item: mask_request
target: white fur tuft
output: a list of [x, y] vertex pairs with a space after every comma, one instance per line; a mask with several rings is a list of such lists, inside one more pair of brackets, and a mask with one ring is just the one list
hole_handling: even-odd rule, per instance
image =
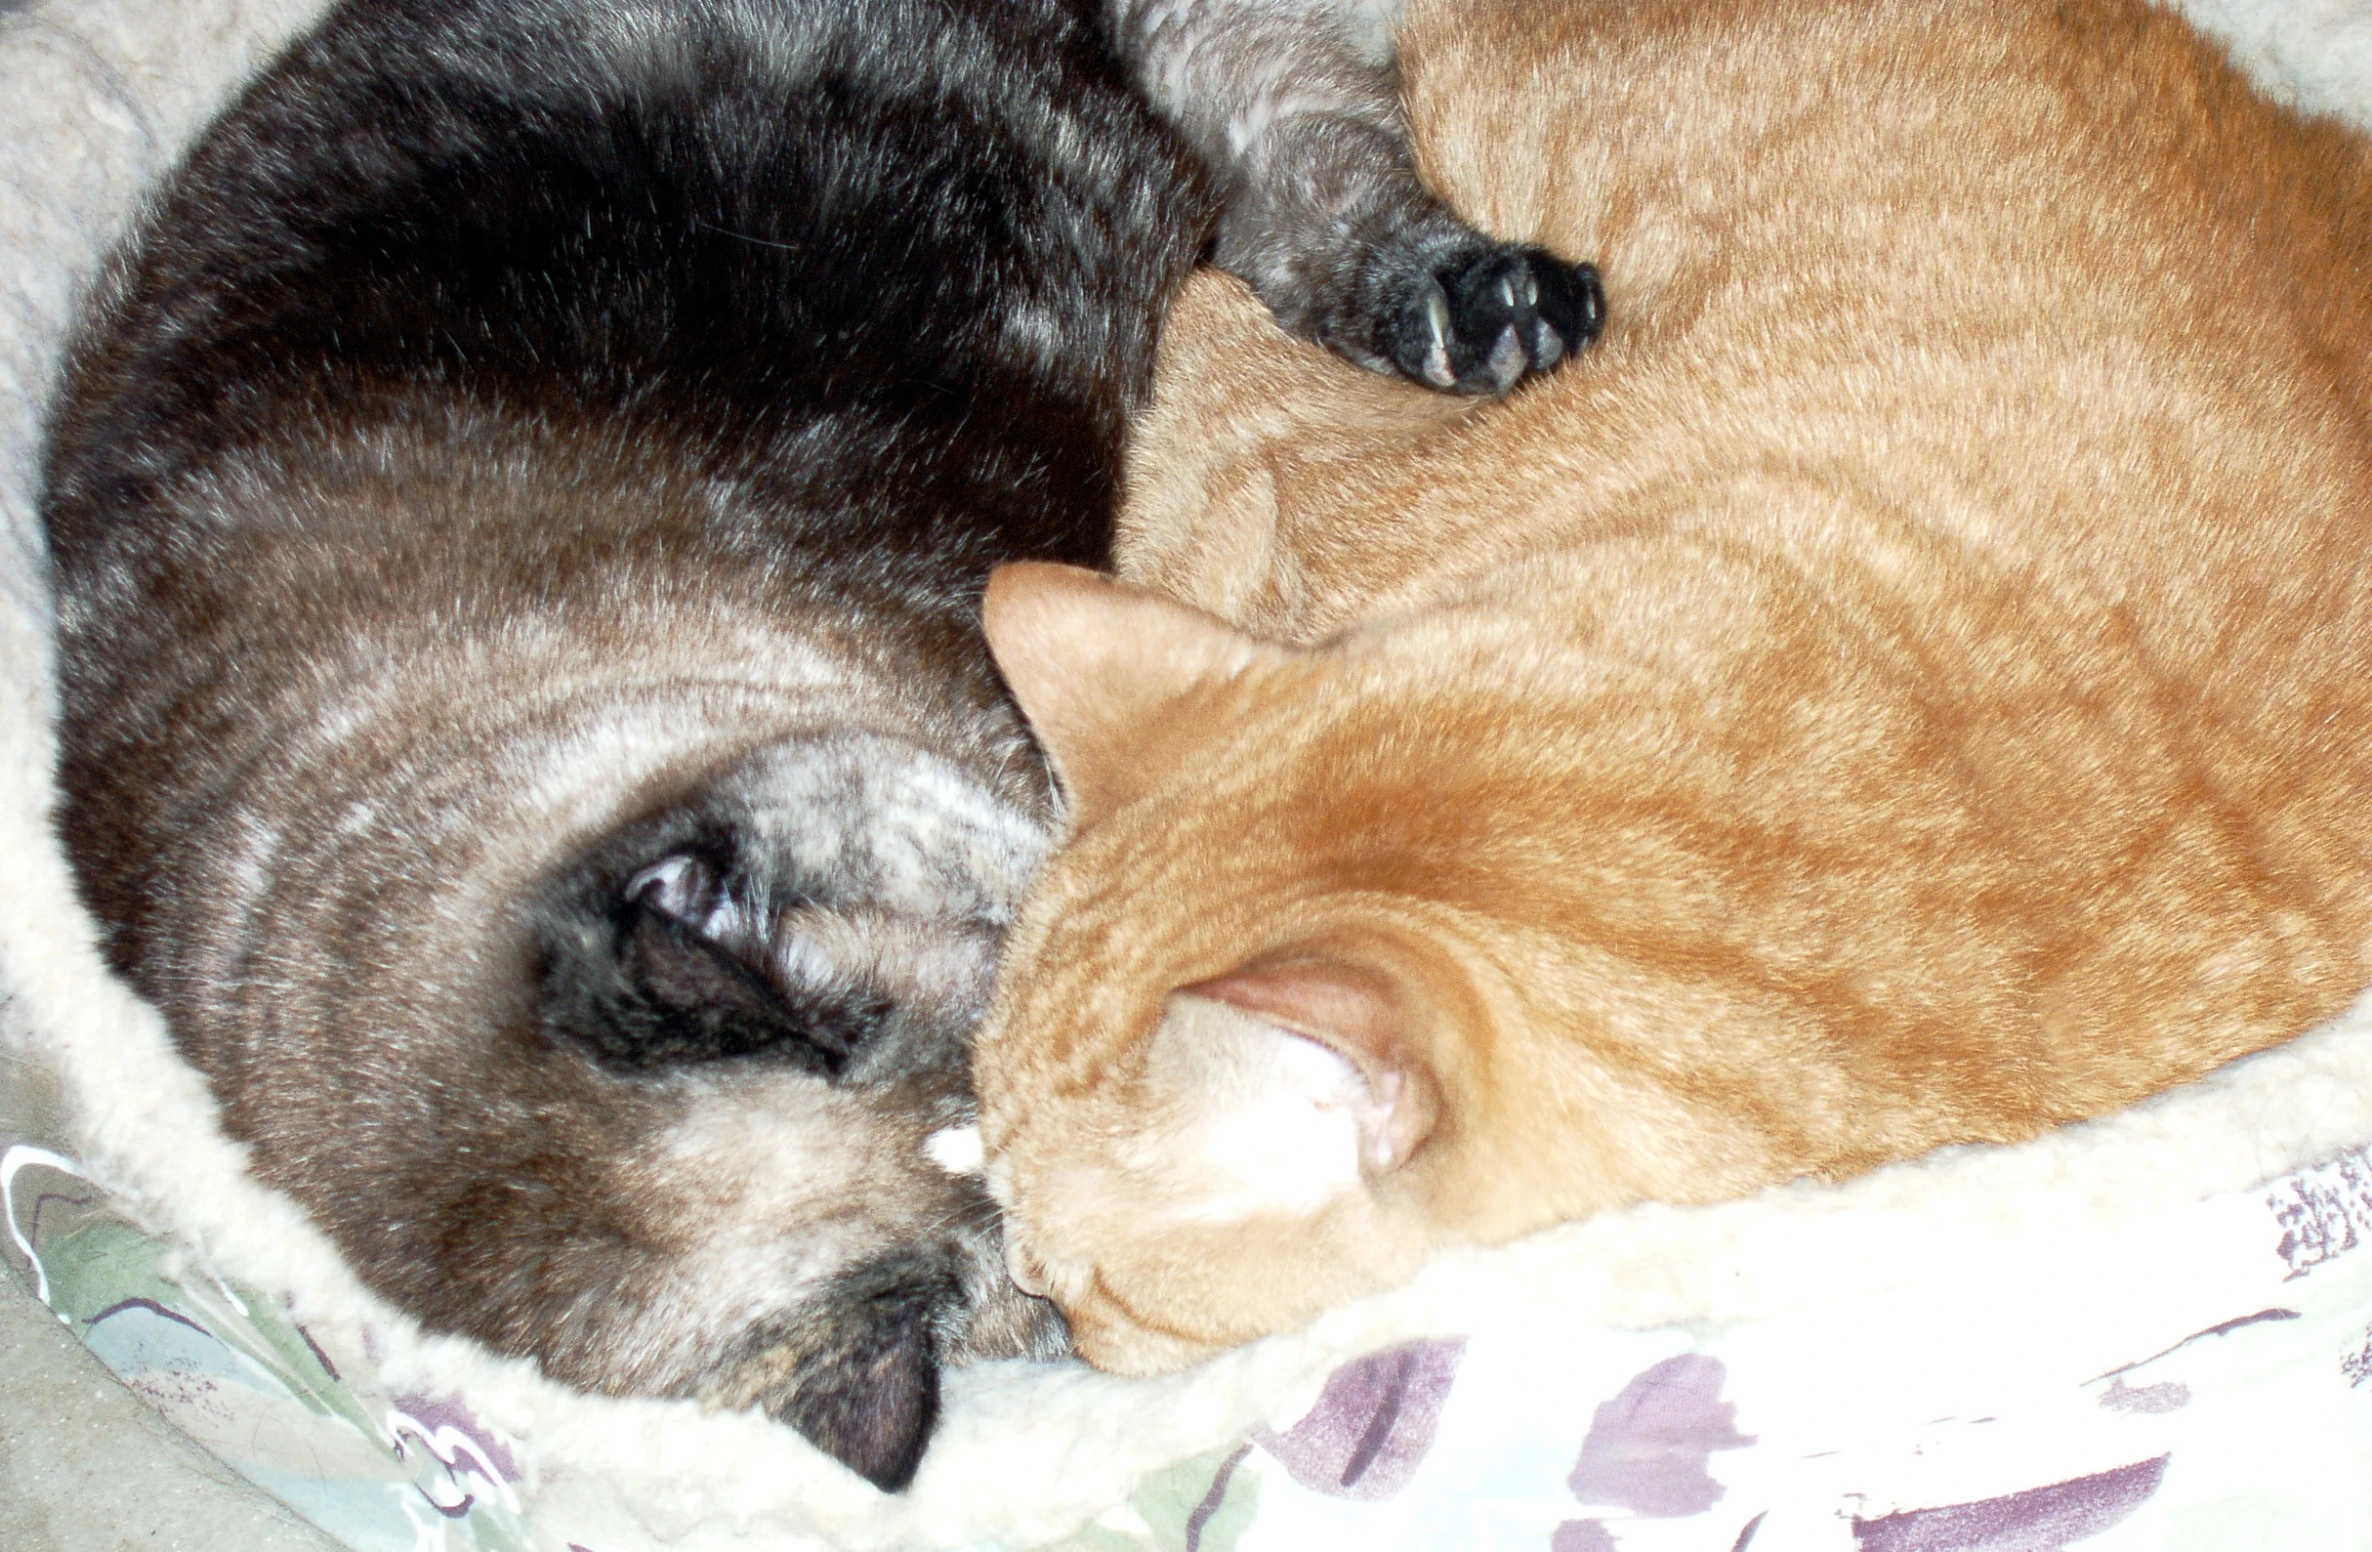
[[924, 1152], [936, 1165], [951, 1175], [976, 1176], [984, 1172], [985, 1156], [978, 1125], [970, 1124], [943, 1129], [931, 1135], [924, 1143]]

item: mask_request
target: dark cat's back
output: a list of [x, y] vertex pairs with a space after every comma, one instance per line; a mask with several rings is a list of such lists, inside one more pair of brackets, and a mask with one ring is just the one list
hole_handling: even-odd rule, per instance
[[1143, 389], [1155, 319], [1203, 238], [1210, 208], [1193, 164], [1121, 80], [1085, 7], [1048, 0], [941, 6], [448, 4], [351, 6], [296, 51], [206, 143], [164, 198], [151, 239], [118, 278], [109, 329], [78, 355], [53, 444], [48, 520], [61, 589], [83, 609], [171, 605], [159, 574], [192, 565], [163, 514], [222, 451], [278, 434], [304, 441], [332, 405], [368, 422], [458, 400], [512, 423], [593, 422], [667, 445], [688, 469], [762, 493], [775, 521], [764, 542], [829, 545], [882, 570], [888, 555], [962, 589], [984, 563], [1010, 555], [1102, 559], [1124, 411]]
[[349, 4], [249, 89], [162, 193], [79, 342], [53, 423], [47, 514], [60, 607], [63, 833], [116, 965], [161, 1006], [265, 1180], [296, 1194], [382, 1294], [582, 1385], [762, 1405], [883, 1486], [902, 1484], [930, 1431], [939, 1363], [1058, 1346], [1052, 1317], [1003, 1283], [986, 1196], [921, 1145], [970, 1113], [965, 1061], [998, 927], [1042, 849], [1051, 793], [978, 641], [977, 592], [989, 566], [1016, 557], [1104, 560], [1125, 416], [1145, 388], [1156, 322], [1212, 225], [1202, 172], [1123, 80], [1090, 9], [1058, 0], [665, 4]]

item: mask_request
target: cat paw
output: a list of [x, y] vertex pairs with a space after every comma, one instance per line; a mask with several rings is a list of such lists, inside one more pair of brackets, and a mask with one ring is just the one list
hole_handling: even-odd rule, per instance
[[1605, 319], [1604, 291], [1596, 268], [1586, 264], [1567, 264], [1538, 246], [1490, 244], [1462, 252], [1420, 274], [1400, 307], [1386, 319], [1378, 346], [1398, 371], [1414, 380], [1448, 392], [1481, 395], [1504, 394], [1529, 374], [1544, 373], [1597, 338]]

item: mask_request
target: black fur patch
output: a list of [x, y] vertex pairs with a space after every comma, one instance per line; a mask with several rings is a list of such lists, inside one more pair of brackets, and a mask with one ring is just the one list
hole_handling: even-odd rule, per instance
[[544, 1028], [557, 1040], [575, 1044], [614, 1068], [642, 1071], [760, 1054], [794, 1062], [835, 1077], [893, 1010], [888, 998], [861, 990], [845, 995], [794, 998], [723, 948], [643, 901], [628, 898], [577, 931], [548, 939], [540, 973]]

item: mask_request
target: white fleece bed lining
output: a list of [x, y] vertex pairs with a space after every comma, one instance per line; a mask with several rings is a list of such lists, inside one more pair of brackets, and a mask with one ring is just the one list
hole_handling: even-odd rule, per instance
[[[1933, 1374], [1901, 1396], [2006, 1385], [2117, 1335], [2251, 1298], [2260, 1266], [2227, 1286], [2179, 1242], [2244, 1244], [2284, 1190], [2333, 1246], [2340, 1227], [2372, 1240], [2344, 1189], [2318, 1207], [2313, 1176], [2257, 1188], [2372, 1143], [2372, 1015], [2360, 1008], [2318, 1032], [2128, 1113], [2010, 1149], [1959, 1149], [1838, 1187], [1795, 1186], [1715, 1209], [1640, 1208], [1439, 1265], [1415, 1285], [1165, 1381], [1123, 1382], [1073, 1368], [992, 1367], [952, 1376], [943, 1426], [910, 1493], [885, 1499], [775, 1425], [669, 1403], [586, 1399], [462, 1342], [430, 1338], [365, 1292], [294, 1206], [248, 1181], [195, 1073], [172, 1055], [157, 1015], [104, 970], [47, 823], [51, 759], [48, 621], [35, 510], [40, 407], [74, 303], [138, 198], [247, 72], [321, 8], [312, 0], [58, 0], [0, 15], [1, 240], [10, 258], [0, 291], [0, 796], [0, 986], [6, 1023], [0, 1081], [24, 1096], [55, 1087], [69, 1121], [62, 1135], [0, 1136], [73, 1154], [143, 1219], [226, 1277], [279, 1294], [326, 1341], [370, 1353], [389, 1392], [455, 1395], [518, 1444], [517, 1473], [536, 1544], [620, 1552], [633, 1546], [1033, 1547], [1103, 1515], [1101, 1534], [1134, 1538], [1141, 1515], [1122, 1507], [1151, 1475], [1299, 1416], [1337, 1365], [1379, 1348], [1435, 1336], [1468, 1338], [1440, 1432], [1452, 1439], [1466, 1394], [1489, 1392], [1493, 1362], [1587, 1384], [1592, 1341], [1608, 1374], [1727, 1344], [1730, 1368], [1839, 1342]], [[2372, 122], [2372, 0], [2188, 4], [2275, 96]], [[1568, 1548], [1703, 1544], [1652, 1539], [1666, 1519], [1621, 1504], [1593, 1518], [1578, 1495]], [[2012, 1358], [1975, 1339], [1950, 1352], [1892, 1335], [1905, 1309], [1929, 1332], [1958, 1323], [2019, 1332]], [[2274, 1279], [2336, 1290], [2313, 1258]], [[1543, 1545], [1527, 1527], [1507, 1544]]]

